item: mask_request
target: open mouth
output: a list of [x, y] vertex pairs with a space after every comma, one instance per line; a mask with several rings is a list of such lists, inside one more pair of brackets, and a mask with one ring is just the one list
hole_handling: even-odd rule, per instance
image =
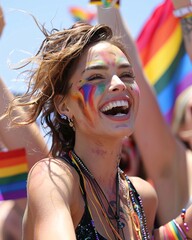
[[105, 105], [101, 108], [101, 112], [106, 115], [115, 116], [124, 116], [128, 114], [129, 112], [130, 107], [128, 101], [124, 100], [117, 100], [119, 101], [114, 101], [109, 103]]

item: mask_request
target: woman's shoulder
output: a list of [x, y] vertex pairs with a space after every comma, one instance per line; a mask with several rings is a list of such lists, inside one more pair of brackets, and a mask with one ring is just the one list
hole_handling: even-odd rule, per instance
[[47, 157], [47, 158], [42, 159], [35, 163], [31, 169], [30, 170], [28, 176], [30, 178], [39, 178], [47, 176], [54, 178], [54, 176], [58, 176], [59, 174], [64, 175], [62, 174], [67, 174], [69, 177], [73, 175], [76, 175], [76, 172], [74, 168], [68, 163], [60, 158]]
[[42, 192], [51, 192], [54, 188], [54, 192], [58, 190], [59, 191], [61, 195], [72, 195], [78, 185], [77, 183], [79, 179], [78, 175], [74, 168], [64, 161], [62, 159], [49, 157], [41, 160], [36, 163], [30, 170], [28, 176], [27, 185], [28, 197], [31, 192], [31, 196], [33, 194], [37, 194], [37, 195]]
[[34, 235], [35, 224], [33, 223], [38, 222], [42, 229], [42, 234], [46, 235], [48, 227], [51, 226], [57, 227], [61, 225], [62, 226], [71, 226], [66, 230], [73, 231], [71, 225], [68, 223], [72, 223], [71, 220], [74, 209], [79, 201], [80, 196], [79, 191], [78, 179], [78, 175], [75, 171], [69, 164], [65, 162], [60, 159], [54, 158], [46, 158], [37, 162], [31, 169], [28, 176], [27, 185], [27, 206], [23, 220], [24, 225], [24, 230], [27, 240], [28, 236], [32, 236], [31, 239], [35, 239]]
[[135, 177], [136, 176], [132, 177], [129, 177], [130, 180], [136, 189], [140, 196], [142, 196], [146, 198], [152, 198], [150, 197], [157, 198], [157, 195], [155, 189], [152, 185], [152, 184], [145, 180], [139, 177]]

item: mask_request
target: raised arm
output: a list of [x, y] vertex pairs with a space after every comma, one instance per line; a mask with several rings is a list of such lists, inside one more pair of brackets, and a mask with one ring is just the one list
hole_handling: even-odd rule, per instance
[[142, 156], [147, 174], [153, 181], [158, 194], [159, 204], [158, 212], [160, 221], [163, 224], [179, 214], [180, 210], [187, 201], [189, 192], [188, 189], [185, 149], [175, 138], [164, 120], [157, 103], [155, 94], [149, 85], [145, 76], [135, 43], [121, 17], [119, 9], [115, 8], [111, 8], [105, 9], [98, 6], [98, 14], [99, 22], [107, 24], [111, 27], [116, 35], [121, 36], [121, 39], [127, 48], [128, 53], [131, 58], [133, 66], [135, 71], [136, 79], [140, 88], [141, 95], [140, 96], [140, 105], [135, 130], [135, 138]]
[[[36, 124], [32, 124], [27, 126], [16, 128], [17, 127], [11, 128], [9, 128], [9, 119], [10, 118], [6, 117], [4, 119], [0, 121], [0, 137], [5, 146], [9, 149], [25, 148], [26, 149], [27, 157], [29, 164], [30, 167], [32, 167], [34, 163], [48, 155], [48, 150], [47, 145], [40, 131], [40, 130]], [[7, 108], [9, 102], [13, 99], [13, 95], [8, 89], [2, 80], [0, 78], [0, 116], [4, 113], [6, 108]], [[19, 116], [26, 114], [22, 111], [15, 113]]]
[[172, 1], [174, 5], [175, 11], [174, 11], [176, 16], [180, 18], [181, 25], [182, 27], [183, 37], [185, 45], [186, 50], [191, 60], [192, 60], [192, 5], [191, 1], [185, 0], [172, 0]]
[[0, 37], [2, 33], [5, 25], [4, 17], [3, 16], [3, 12], [1, 6], [0, 7]]

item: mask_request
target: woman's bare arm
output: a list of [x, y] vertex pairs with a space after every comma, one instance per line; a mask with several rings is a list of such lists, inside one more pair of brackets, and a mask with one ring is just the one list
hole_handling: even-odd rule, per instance
[[[34, 123], [30, 125], [21, 127], [17, 127], [9, 128], [9, 118], [8, 116], [0, 120], [0, 136], [1, 140], [7, 148], [11, 150], [11, 149], [24, 148], [26, 149], [27, 157], [29, 164], [30, 167], [32, 167], [34, 163], [48, 155], [48, 150], [47, 145], [42, 135], [38, 126]], [[7, 87], [2, 80], [1, 78], [0, 80], [0, 116], [4, 113], [9, 103], [13, 98], [13, 94], [9, 91]], [[19, 116], [25, 115], [24, 111], [18, 111], [16, 114]]]
[[65, 239], [68, 240], [75, 239], [75, 232], [74, 225], [72, 217], [72, 209], [73, 203], [76, 199], [80, 199], [76, 195], [77, 189], [79, 192], [79, 186], [70, 169], [66, 165], [65, 163], [62, 163], [53, 159], [45, 159], [36, 163], [30, 171], [28, 178], [28, 201], [23, 223], [23, 240], [31, 240], [35, 239], [38, 240], [45, 239], [50, 240], [54, 239], [61, 240]]
[[0, 5], [0, 37], [2, 33], [4, 28], [5, 24], [3, 13], [3, 11]]

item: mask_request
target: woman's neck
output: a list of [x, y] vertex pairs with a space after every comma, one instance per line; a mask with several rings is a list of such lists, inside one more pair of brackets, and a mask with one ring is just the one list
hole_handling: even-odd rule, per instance
[[94, 142], [88, 141], [90, 142], [85, 145], [86, 144], [76, 144], [74, 148], [74, 150], [78, 157], [80, 158], [103, 189], [113, 189], [116, 177], [120, 156], [121, 146], [121, 141], [120, 143], [116, 142], [115, 144], [112, 143], [108, 144], [99, 142]]

